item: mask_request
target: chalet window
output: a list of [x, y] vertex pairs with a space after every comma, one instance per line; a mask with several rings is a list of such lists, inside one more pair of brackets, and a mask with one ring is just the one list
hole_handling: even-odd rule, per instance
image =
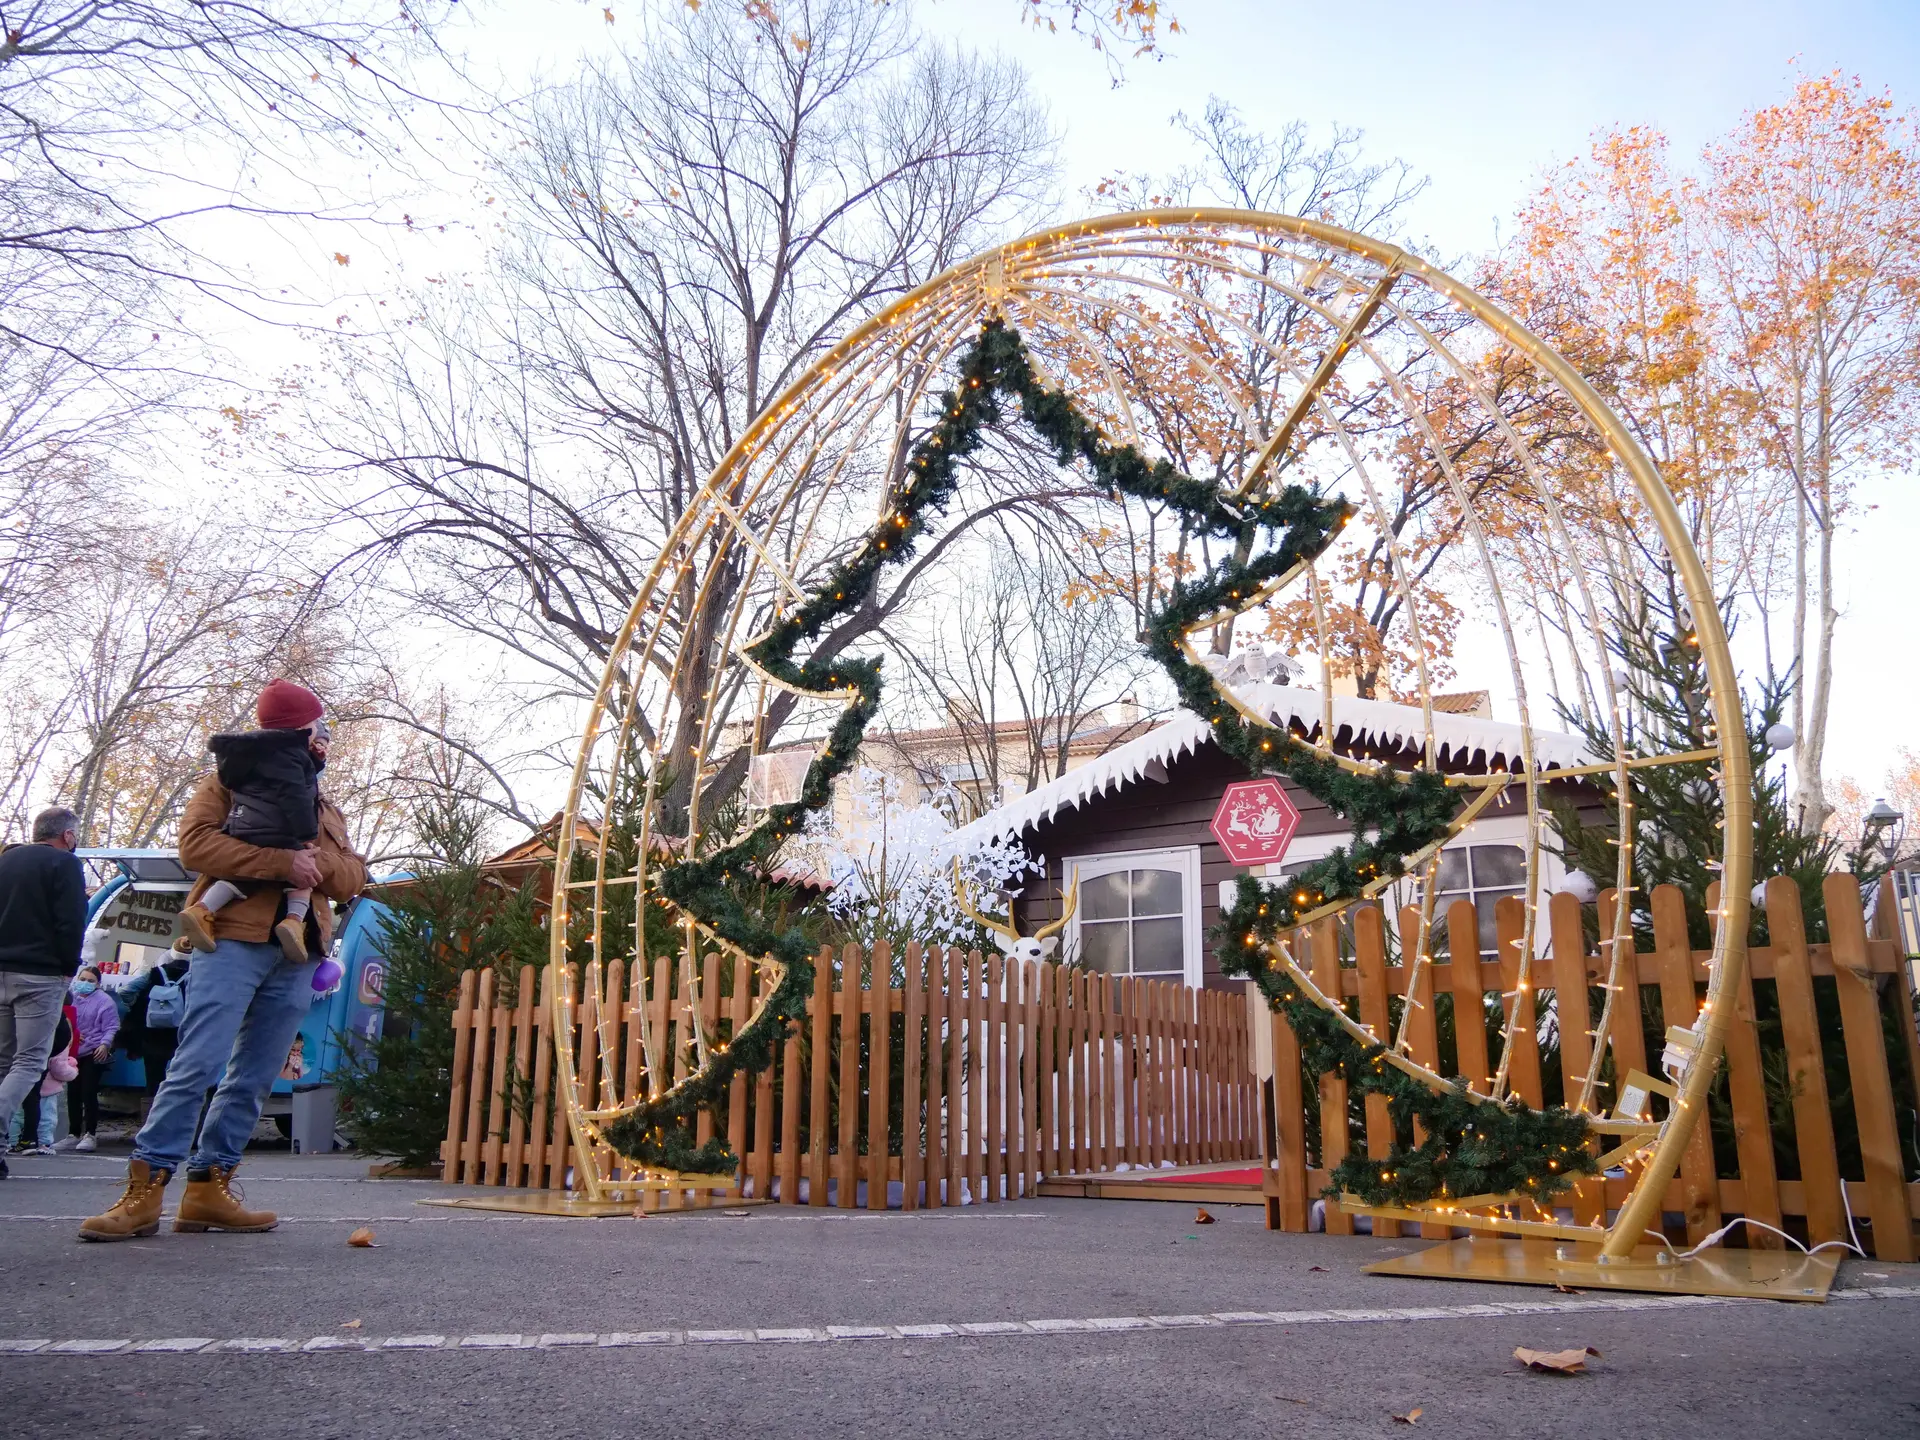
[[1198, 849], [1138, 851], [1066, 859], [1068, 877], [1077, 875], [1080, 887], [1079, 904], [1069, 924], [1068, 950], [1090, 969], [1111, 974], [1174, 979], [1198, 986], [1201, 982]]
[[1470, 844], [1450, 846], [1442, 850], [1435, 891], [1436, 913], [1443, 913], [1457, 900], [1468, 899], [1474, 902], [1480, 952], [1483, 959], [1496, 958], [1495, 908], [1498, 901], [1509, 896], [1525, 897], [1526, 859], [1522, 846], [1502, 844]]

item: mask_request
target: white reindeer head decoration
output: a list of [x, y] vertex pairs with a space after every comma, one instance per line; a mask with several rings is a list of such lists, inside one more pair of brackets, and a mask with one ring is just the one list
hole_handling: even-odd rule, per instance
[[1002, 919], [983, 913], [970, 904], [957, 860], [953, 867], [953, 886], [959, 908], [967, 916], [994, 933], [996, 946], [1011, 959], [1037, 962], [1051, 957], [1059, 944], [1058, 936], [1063, 931], [1077, 906], [1079, 880], [1076, 873], [1069, 889], [1061, 915], [1057, 920], [1041, 928], [1031, 937], [1020, 936], [1013, 922], [1013, 907], [1009, 900], [1006, 917]]

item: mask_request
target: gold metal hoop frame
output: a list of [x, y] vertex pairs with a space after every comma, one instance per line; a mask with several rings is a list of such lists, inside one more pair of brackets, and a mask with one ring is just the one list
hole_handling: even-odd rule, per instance
[[[1624, 1263], [1659, 1217], [1661, 1200], [1705, 1109], [1746, 958], [1751, 860], [1751, 781], [1737, 677], [1707, 575], [1669, 488], [1635, 437], [1566, 359], [1478, 291], [1397, 246], [1309, 219], [1210, 207], [1117, 213], [1043, 230], [957, 265], [886, 307], [820, 357], [748, 427], [678, 518], [612, 647], [573, 770], [558, 847], [551, 943], [562, 976], [572, 922], [585, 920], [591, 947], [583, 988], [604, 995], [604, 913], [620, 886], [639, 899], [666, 853], [652, 830], [664, 746], [676, 744], [702, 777], [740, 747], [762, 752], [775, 691], [739, 652], [872, 523], [886, 481], [943, 385], [943, 368], [995, 314], [1014, 322], [1050, 376], [1077, 378], [1106, 431], [1141, 445], [1142, 383], [1125, 362], [1124, 341], [1150, 343], [1207, 393], [1247, 460], [1222, 488], [1242, 496], [1301, 472], [1336, 482], [1357, 506], [1356, 525], [1379, 538], [1387, 585], [1403, 600], [1427, 766], [1437, 755], [1432, 665], [1439, 649], [1423, 628], [1421, 559], [1390, 519], [1379, 474], [1389, 464], [1356, 414], [1370, 405], [1408, 421], [1404, 435], [1437, 470], [1459, 521], [1458, 540], [1502, 640], [1521, 717], [1520, 765], [1450, 778], [1473, 794], [1454, 831], [1513, 788], [1523, 791], [1527, 816], [1526, 933], [1519, 956], [1524, 989], [1541, 905], [1542, 786], [1558, 777], [1610, 778], [1625, 812], [1632, 767], [1713, 759], [1726, 819], [1719, 902], [1699, 1046], [1664, 1123], [1627, 1123], [1594, 1113], [1615, 994], [1632, 995], [1632, 815], [1623, 812], [1605, 1006], [1586, 1075], [1568, 1078], [1567, 1099], [1644, 1163], [1602, 1251]], [[1642, 539], [1660, 545], [1690, 607], [1708, 681], [1718, 750], [1635, 755], [1607, 654], [1606, 620], [1589, 572], [1597, 530], [1630, 513]], [[1564, 569], [1568, 650], [1586, 659], [1615, 760], [1543, 766], [1535, 755], [1536, 725], [1495, 504], [1524, 504], [1537, 540]], [[575, 1184], [593, 1201], [688, 1182], [631, 1168], [601, 1140], [603, 1124], [707, 1062], [712, 1048], [692, 1005], [693, 1055], [666, 1054], [641, 1007], [642, 1064], [623, 1098], [603, 1071], [596, 1095], [581, 1083], [566, 1021], [573, 999], [567, 982], [553, 990], [560, 1090], [580, 1160]], [[1524, 367], [1585, 438], [1581, 504], [1571, 504], [1564, 457], [1539, 455], [1488, 388], [1488, 357]], [[1321, 662], [1321, 744], [1331, 752], [1334, 727], [1329, 623], [1346, 580], [1326, 556], [1245, 604], [1304, 581]], [[1473, 413], [1507, 480], [1491, 493], [1443, 436], [1433, 412], [1438, 394]], [[610, 874], [607, 814], [618, 808], [640, 817], [637, 859]], [[1408, 964], [1426, 965], [1435, 885], [1426, 883]], [[1411, 1060], [1405, 1036], [1383, 1037], [1347, 1021], [1369, 1043], [1391, 1041], [1393, 1062], [1433, 1083], [1447, 1083]], [[706, 606], [717, 622], [702, 654], [681, 645], [685, 618]], [[694, 782], [685, 824], [694, 845], [714, 819]], [[683, 930], [682, 993], [698, 994], [695, 927]], [[1595, 1234], [1555, 1225], [1501, 1223], [1491, 1228], [1552, 1237]], [[1518, 1001], [1490, 1096], [1505, 1096]], [[1229, 351], [1249, 361], [1259, 383], [1221, 372]], [[1276, 958], [1318, 996], [1282, 945]], [[1595, 485], [1611, 496], [1608, 508], [1590, 503]]]

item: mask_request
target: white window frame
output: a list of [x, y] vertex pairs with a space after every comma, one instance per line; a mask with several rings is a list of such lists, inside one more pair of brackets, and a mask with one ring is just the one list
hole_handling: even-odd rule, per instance
[[[1144, 868], [1174, 870], [1181, 874], [1183, 887], [1182, 930], [1182, 982], [1195, 989], [1203, 985], [1201, 858], [1199, 846], [1189, 846], [1126, 851], [1063, 857], [1063, 877], [1069, 890], [1077, 879], [1082, 881], [1118, 871]], [[1081, 954], [1080, 918], [1078, 908], [1069, 919], [1065, 937], [1069, 955]]]

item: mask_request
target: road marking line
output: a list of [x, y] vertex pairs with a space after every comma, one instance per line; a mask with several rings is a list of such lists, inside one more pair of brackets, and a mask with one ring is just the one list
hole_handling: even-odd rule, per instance
[[[1684, 1296], [1624, 1295], [1567, 1301], [1311, 1311], [1231, 1312], [1191, 1315], [1134, 1316], [887, 1325], [668, 1330], [629, 1332], [480, 1333], [458, 1337], [433, 1334], [368, 1337], [319, 1336], [302, 1342], [284, 1338], [239, 1337], [222, 1340], [194, 1337], [139, 1340], [95, 1338], [0, 1340], [0, 1354], [27, 1356], [101, 1356], [111, 1354], [263, 1354], [491, 1349], [540, 1350], [695, 1344], [782, 1344], [889, 1339], [897, 1340], [964, 1339], [1011, 1335], [1100, 1334], [1238, 1325], [1283, 1326], [1440, 1321], [1625, 1310], [1643, 1311], [1771, 1304], [1763, 1300]], [[1831, 1292], [1834, 1300], [1873, 1303], [1920, 1299], [1920, 1285], [1861, 1288]]]

